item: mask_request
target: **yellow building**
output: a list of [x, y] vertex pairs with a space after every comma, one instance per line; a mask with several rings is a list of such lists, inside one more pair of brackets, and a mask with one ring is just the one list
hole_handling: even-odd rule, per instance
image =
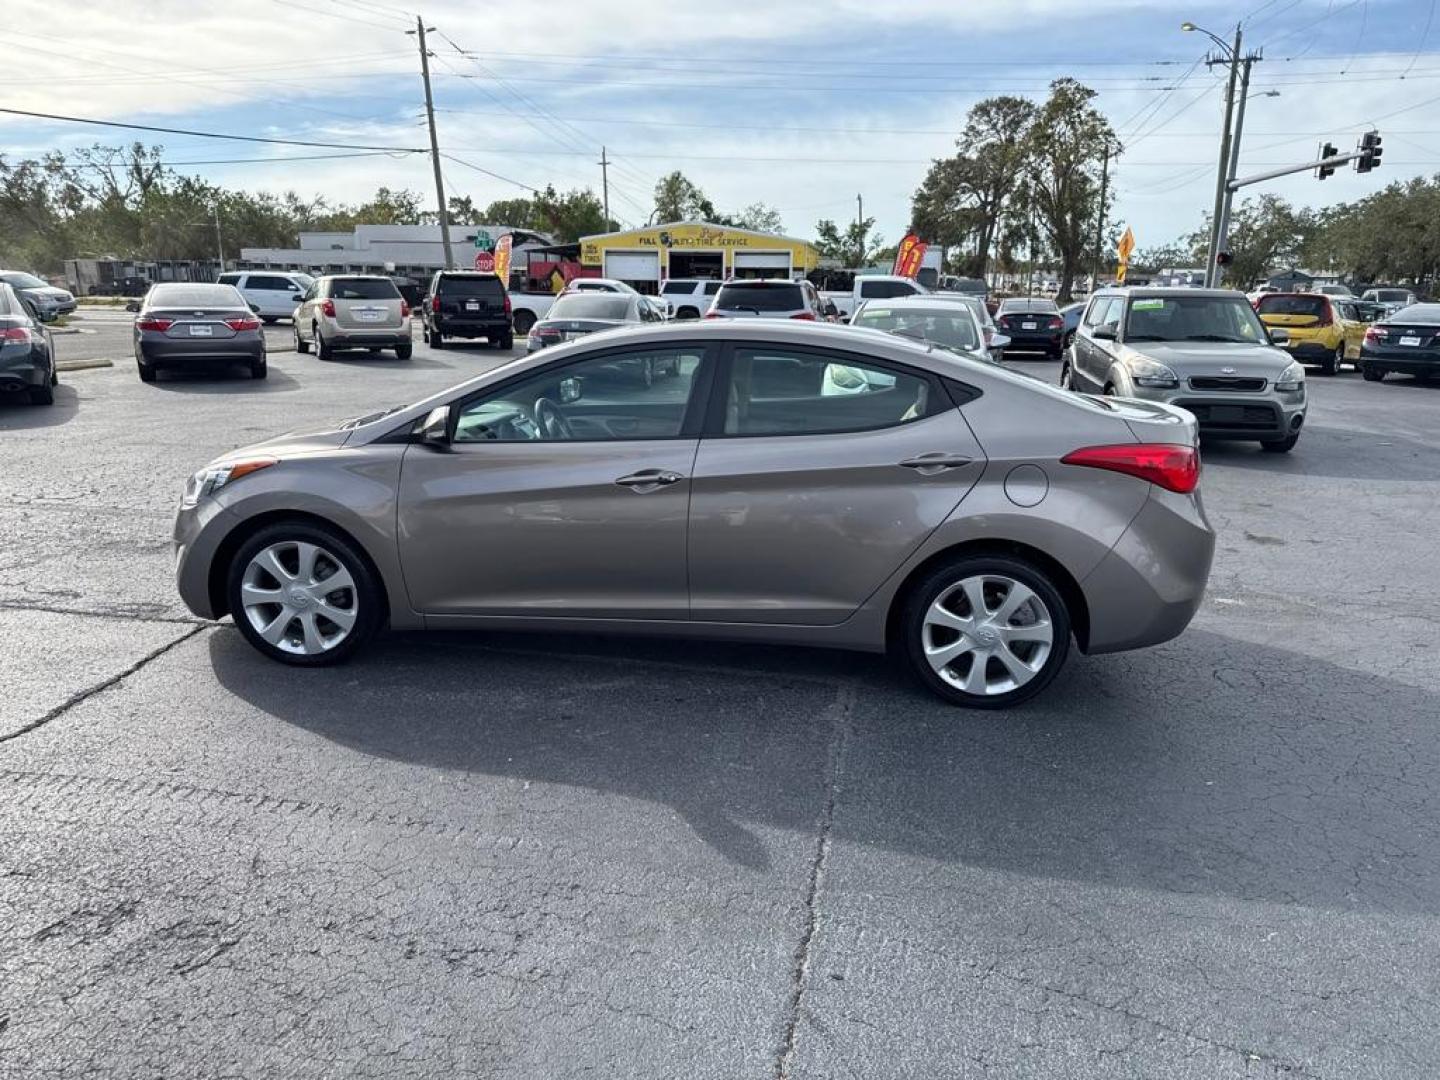
[[703, 222], [677, 222], [581, 238], [580, 263], [588, 270], [629, 283], [642, 292], [656, 293], [661, 282], [673, 278], [799, 278], [817, 267], [820, 255], [811, 244], [803, 240]]

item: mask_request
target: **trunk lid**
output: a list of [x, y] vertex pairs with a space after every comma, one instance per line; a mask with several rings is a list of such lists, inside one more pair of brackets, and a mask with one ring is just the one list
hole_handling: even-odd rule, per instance
[[1199, 438], [1197, 421], [1192, 414], [1183, 409], [1163, 403], [1132, 398], [1119, 398], [1094, 395], [1083, 395], [1087, 398], [1106, 408], [1113, 415], [1124, 422], [1137, 441], [1144, 443], [1164, 443], [1197, 446]]

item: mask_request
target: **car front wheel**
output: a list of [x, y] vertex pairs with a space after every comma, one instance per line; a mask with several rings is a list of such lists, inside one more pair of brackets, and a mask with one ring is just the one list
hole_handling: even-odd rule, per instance
[[283, 522], [263, 528], [241, 545], [228, 570], [227, 597], [236, 626], [254, 647], [269, 658], [292, 665], [315, 666], [341, 662], [351, 656], [380, 625], [383, 601], [379, 583], [362, 557], [347, 540], [329, 528], [311, 524]]
[[953, 703], [973, 708], [1000, 709], [1028, 700], [1043, 690], [1063, 666], [1069, 648], [1070, 620], [1063, 599], [1047, 575], [1026, 561], [1006, 556], [968, 556], [933, 570], [911, 593], [903, 611], [901, 623], [906, 658], [916, 678], [935, 693]]

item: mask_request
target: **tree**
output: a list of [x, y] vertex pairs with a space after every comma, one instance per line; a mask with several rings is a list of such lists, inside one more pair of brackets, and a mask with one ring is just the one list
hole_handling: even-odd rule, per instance
[[1196, 261], [1196, 252], [1190, 237], [1173, 242], [1137, 250], [1132, 256], [1129, 264], [1137, 270], [1154, 271], [1187, 267]]
[[817, 222], [815, 247], [822, 257], [839, 259], [845, 267], [858, 268], [876, 260], [884, 246], [883, 237], [877, 233], [871, 233], [876, 219], [869, 217], [860, 222], [849, 222], [843, 233], [833, 220], [823, 219]]
[[527, 196], [492, 201], [480, 215], [475, 223], [483, 224], [507, 225], [517, 228], [532, 230], [543, 230], [549, 226], [541, 217], [536, 202]]
[[[1245, 200], [1233, 208], [1226, 247], [1232, 258], [1231, 264], [1224, 269], [1224, 283], [1246, 290], [1251, 289], [1274, 268], [1298, 263], [1314, 225], [1310, 211], [1295, 211], [1281, 196], [1268, 193]], [[1203, 250], [1208, 246], [1209, 222], [1207, 214], [1203, 226], [1187, 238], [1195, 251]]]
[[762, 202], [754, 202], [729, 219], [728, 223], [736, 227], [759, 232], [777, 234], [783, 232], [783, 223], [778, 211]]
[[[1112, 158], [1119, 144], [1106, 118], [1091, 103], [1097, 93], [1068, 77], [1052, 81], [1049, 98], [1038, 111], [1026, 137], [1027, 151], [1024, 171], [1028, 196], [1033, 203], [1037, 221], [1058, 255], [1060, 283], [1058, 303], [1069, 303], [1072, 283], [1079, 270], [1100, 209], [1100, 168], [1105, 146], [1112, 147]], [[1107, 204], [1114, 196], [1107, 193]]]
[[690, 220], [715, 220], [717, 215], [714, 205], [702, 191], [680, 172], [676, 170], [658, 180], [654, 190], [655, 207], [654, 216], [659, 223]]

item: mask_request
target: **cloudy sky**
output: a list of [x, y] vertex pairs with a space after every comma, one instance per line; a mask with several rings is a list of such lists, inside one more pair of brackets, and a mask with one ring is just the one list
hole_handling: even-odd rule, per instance
[[[1256, 187], [1311, 206], [1356, 198], [1392, 180], [1440, 171], [1440, 23], [1433, 0], [944, 0], [772, 0], [767, 4], [680, 0], [422, 0], [111, 0], [46, 0], [46, 18], [6, 27], [11, 47], [0, 102], [6, 108], [238, 134], [391, 147], [424, 147], [423, 100], [412, 28], [416, 9], [426, 16], [447, 188], [481, 204], [546, 185], [599, 187], [599, 147], [612, 156], [611, 213], [629, 224], [645, 220], [657, 176], [679, 167], [724, 210], [761, 200], [780, 210], [787, 232], [810, 237], [818, 217], [853, 218], [857, 192], [887, 238], [897, 239], [906, 225], [909, 201], [931, 158], [948, 154], [968, 107], [998, 92], [1042, 97], [1049, 79], [1071, 74], [1091, 86], [1127, 148], [1115, 171], [1119, 216], [1131, 224], [1142, 247], [1193, 230], [1212, 198], [1223, 78], [1203, 63], [1209, 39], [1178, 27], [1186, 18], [1227, 38], [1244, 18], [1247, 47], [1264, 49], [1252, 86], [1241, 173], [1307, 160], [1325, 137], [1345, 148], [1372, 124], [1385, 134], [1384, 168], [1365, 177], [1346, 170], [1321, 183], [1306, 174]], [[417, 154], [325, 157], [343, 152], [154, 134], [176, 166], [228, 185], [360, 201], [381, 184], [434, 194], [427, 158]], [[9, 157], [129, 138], [119, 130], [0, 115], [0, 146]]]

